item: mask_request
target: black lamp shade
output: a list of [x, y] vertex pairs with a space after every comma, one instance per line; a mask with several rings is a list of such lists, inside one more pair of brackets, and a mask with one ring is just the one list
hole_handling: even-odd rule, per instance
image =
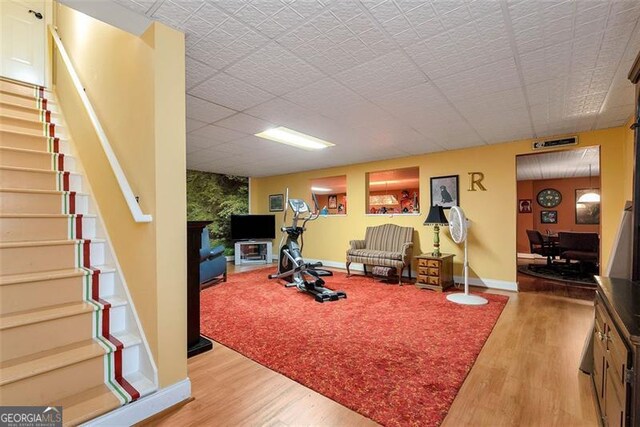
[[429, 212], [425, 221], [423, 225], [447, 225], [448, 223], [447, 219], [445, 215], [444, 210], [442, 206], [437, 205], [435, 206], [431, 206]]

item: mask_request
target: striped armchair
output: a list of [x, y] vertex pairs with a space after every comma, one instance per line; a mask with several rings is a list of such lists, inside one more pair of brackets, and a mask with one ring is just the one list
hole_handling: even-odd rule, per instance
[[402, 272], [405, 266], [409, 266], [409, 278], [411, 278], [411, 255], [413, 243], [413, 227], [402, 227], [392, 224], [384, 224], [384, 225], [372, 227], [367, 227], [364, 240], [354, 240], [350, 241], [350, 247], [346, 253], [346, 263], [347, 275], [350, 275], [349, 267], [352, 262], [362, 263], [366, 274], [366, 265], [396, 267], [398, 274], [399, 284], [402, 284], [401, 280]]

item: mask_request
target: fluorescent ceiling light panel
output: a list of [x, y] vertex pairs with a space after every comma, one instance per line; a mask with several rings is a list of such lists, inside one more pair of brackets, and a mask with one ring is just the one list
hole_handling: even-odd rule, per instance
[[329, 142], [283, 127], [278, 127], [255, 134], [255, 136], [267, 139], [307, 150], [317, 150], [336, 145]]
[[333, 190], [329, 188], [319, 187], [312, 186], [311, 189], [312, 191], [317, 192], [329, 192]]

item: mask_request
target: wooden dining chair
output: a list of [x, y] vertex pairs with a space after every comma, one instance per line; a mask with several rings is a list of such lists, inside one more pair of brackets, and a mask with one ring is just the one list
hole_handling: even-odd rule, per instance
[[542, 235], [539, 231], [535, 230], [526, 230], [528, 236], [530, 247], [530, 252], [533, 254], [538, 254], [547, 257], [547, 265], [552, 265], [552, 259], [559, 255], [558, 247], [554, 243], [544, 239]]

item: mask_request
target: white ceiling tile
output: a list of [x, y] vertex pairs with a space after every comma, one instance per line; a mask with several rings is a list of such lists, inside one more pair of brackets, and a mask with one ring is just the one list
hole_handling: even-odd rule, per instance
[[332, 14], [342, 21], [345, 22], [350, 20], [362, 13], [362, 9], [358, 3], [353, 1], [335, 0], [322, 0], [328, 7]]
[[221, 73], [216, 75], [190, 90], [188, 92], [203, 99], [206, 99], [224, 105], [239, 111], [253, 106], [273, 98], [272, 95], [260, 89], [224, 73]]
[[229, 14], [217, 8], [210, 5], [206, 3], [199, 9], [195, 15], [196, 16], [205, 21], [210, 23], [212, 27], [217, 27], [224, 21], [229, 18]]
[[251, 0], [251, 3], [265, 14], [268, 16], [274, 16], [286, 6], [287, 1], [277, 0]]
[[190, 88], [215, 74], [216, 70], [209, 66], [187, 56], [185, 57], [186, 64], [186, 87]]
[[304, 17], [299, 14], [292, 8], [287, 7], [282, 9], [273, 16], [273, 20], [276, 22], [286, 30], [296, 27], [306, 20]]
[[299, 0], [292, 2], [289, 6], [302, 16], [308, 18], [315, 15], [324, 10], [324, 5], [320, 1], [314, 0]]
[[186, 132], [188, 133], [195, 130], [205, 126], [208, 124], [205, 122], [193, 119], [187, 118], [186, 121]]
[[246, 136], [246, 133], [244, 133], [214, 125], [208, 125], [191, 132], [189, 133], [192, 135], [202, 137], [217, 141], [223, 142], [227, 142], [231, 141], [235, 139], [239, 139]]
[[349, 28], [353, 32], [356, 34], [360, 34], [369, 31], [373, 29], [377, 29], [376, 23], [369, 18], [366, 14], [360, 14], [351, 19], [345, 23]]
[[346, 71], [335, 76], [336, 79], [366, 97], [372, 97], [378, 94], [388, 93], [421, 83], [426, 80], [421, 72], [403, 55], [399, 53], [391, 53]]
[[371, 8], [365, 3], [365, 7], [370, 8], [369, 9], [371, 13], [378, 22], [385, 22], [390, 20], [396, 17], [401, 13], [392, 0], [387, 0]]
[[452, 29], [471, 21], [472, 17], [470, 12], [466, 4], [462, 5], [440, 16], [441, 20], [447, 29]]
[[215, 125], [221, 127], [245, 133], [256, 134], [274, 126], [268, 122], [243, 113], [239, 113], [214, 123]]
[[297, 104], [302, 105], [312, 110], [316, 106], [320, 106], [325, 105], [329, 106], [336, 105], [343, 105], [356, 104], [365, 100], [355, 92], [351, 90], [330, 78], [326, 78], [319, 81], [287, 94], [283, 97]]
[[[513, 139], [592, 129], [624, 124], [633, 108], [634, 92], [625, 75], [640, 49], [640, 3], [635, 0], [512, 0], [498, 1], [476, 0], [191, 0], [135, 1], [116, 0], [120, 4], [186, 32], [188, 164], [193, 167], [232, 173], [268, 175], [303, 169], [308, 164], [321, 167], [424, 152], [458, 148]], [[327, 153], [301, 153], [299, 163], [284, 163], [279, 160], [291, 152], [288, 147], [247, 137], [269, 125], [285, 126], [335, 141], [338, 145]]]
[[180, 5], [178, 1], [165, 0], [155, 11], [152, 16], [156, 18], [165, 20], [172, 24], [179, 24], [186, 20], [191, 14], [191, 12]]
[[269, 17], [251, 4], [247, 4], [236, 12], [235, 15], [238, 19], [247, 24], [253, 27], [257, 27], [261, 23]]
[[117, 3], [140, 14], [145, 14], [152, 8], [156, 1], [157, 0], [113, 0]]
[[199, 120], [206, 123], [212, 123], [225, 117], [227, 117], [235, 113], [236, 111], [195, 97], [187, 94], [186, 99], [186, 114], [188, 118]]

